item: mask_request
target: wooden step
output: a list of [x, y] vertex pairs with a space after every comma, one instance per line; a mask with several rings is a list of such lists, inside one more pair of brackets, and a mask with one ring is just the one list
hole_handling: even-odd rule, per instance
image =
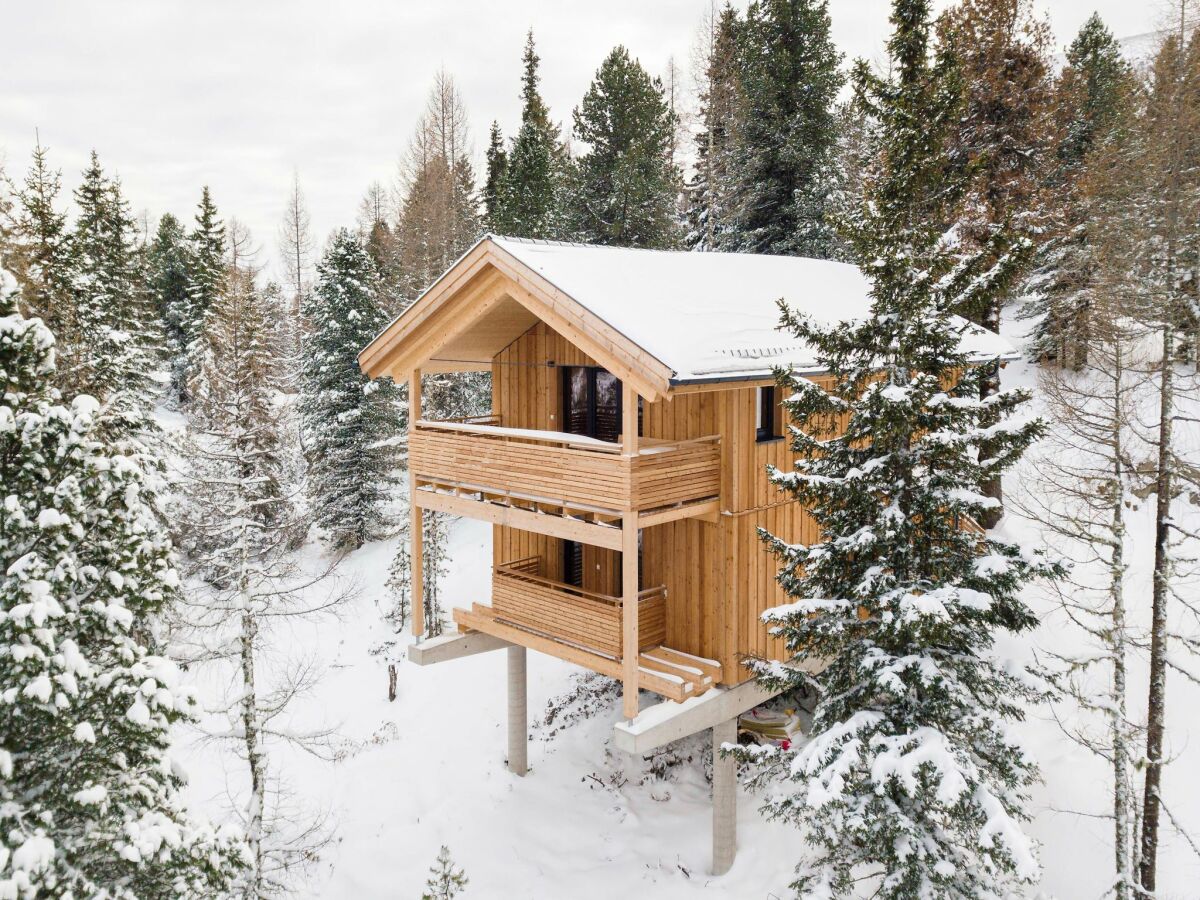
[[[559, 639], [551, 634], [523, 625], [498, 619], [490, 607], [474, 604], [471, 610], [456, 608], [451, 615], [461, 630], [483, 632], [578, 665], [619, 680], [622, 674], [620, 659]], [[679, 702], [704, 693], [719, 680], [721, 671], [719, 663], [661, 646], [639, 653], [639, 687], [661, 695], [667, 699]]]

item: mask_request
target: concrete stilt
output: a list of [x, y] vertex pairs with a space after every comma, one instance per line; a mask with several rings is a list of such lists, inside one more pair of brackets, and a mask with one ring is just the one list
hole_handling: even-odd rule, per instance
[[528, 729], [526, 660], [526, 647], [514, 645], [507, 649], [508, 691], [508, 769], [516, 775], [523, 776], [527, 773]]
[[712, 837], [713, 852], [712, 875], [722, 875], [730, 870], [736, 855], [736, 761], [731, 757], [722, 757], [720, 749], [723, 744], [737, 742], [737, 721], [736, 717], [712, 727], [712, 735], [714, 756], [713, 763], [713, 814]]

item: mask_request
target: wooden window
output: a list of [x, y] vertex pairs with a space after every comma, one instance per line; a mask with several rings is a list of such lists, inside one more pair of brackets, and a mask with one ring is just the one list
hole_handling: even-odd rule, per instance
[[772, 386], [757, 388], [756, 407], [756, 441], [765, 442], [777, 439], [782, 436], [781, 423], [782, 418], [780, 405], [777, 399], [777, 386]]
[[[622, 412], [622, 385], [620, 380], [604, 369], [592, 366], [564, 366], [563, 371], [563, 430], [569, 433], [583, 435], [611, 442], [619, 442], [621, 438]], [[642, 405], [639, 397], [639, 436], [642, 429]]]

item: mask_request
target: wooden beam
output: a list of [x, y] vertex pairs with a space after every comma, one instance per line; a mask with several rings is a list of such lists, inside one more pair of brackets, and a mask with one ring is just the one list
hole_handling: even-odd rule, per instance
[[407, 651], [407, 659], [415, 665], [426, 666], [513, 646], [510, 642], [482, 632], [446, 634], [417, 644], [410, 645]]
[[623, 520], [621, 533], [622, 543], [622, 652], [623, 710], [626, 719], [635, 719], [639, 710], [638, 695], [639, 673], [638, 596], [639, 569], [638, 564], [638, 537], [637, 516], [631, 512]]
[[620, 550], [622, 546], [622, 532], [615, 527], [589, 523], [565, 517], [533, 512], [515, 507], [439, 493], [425, 489], [415, 489], [412, 495], [414, 504], [424, 508], [520, 529], [563, 539], [576, 541], [613, 550]]
[[617, 723], [614, 727], [614, 743], [619, 749], [632, 754], [646, 754], [666, 744], [714, 727], [733, 718], [771, 699], [777, 694], [761, 687], [756, 680], [752, 679], [733, 687], [717, 687], [681, 703], [666, 701], [647, 708], [630, 721]]
[[638, 517], [638, 525], [642, 528], [650, 527], [685, 518], [698, 518], [714, 523], [719, 520], [720, 508], [720, 500], [715, 498], [682, 504], [675, 507], [641, 513]]
[[638, 395], [628, 383], [623, 383], [622, 388], [622, 451], [625, 456], [636, 457], [639, 451], [638, 418]]
[[[425, 632], [424, 610], [423, 529], [423, 511], [416, 501], [416, 478], [410, 466], [409, 474], [410, 522], [410, 534], [411, 544], [410, 565], [412, 633], [419, 639]], [[409, 432], [412, 433], [414, 423], [422, 418], [422, 386], [421, 369], [413, 368], [409, 376]]]

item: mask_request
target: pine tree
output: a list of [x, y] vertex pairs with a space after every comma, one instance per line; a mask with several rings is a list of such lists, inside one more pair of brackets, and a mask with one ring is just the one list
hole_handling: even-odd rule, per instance
[[[449, 569], [450, 558], [448, 552], [450, 518], [442, 513], [425, 511], [423, 515], [423, 606], [426, 636], [433, 637], [442, 634], [447, 623], [441, 599], [441, 583]], [[412, 575], [410, 547], [410, 517], [406, 509], [402, 515], [397, 550], [390, 565], [386, 584], [393, 602], [385, 617], [398, 633], [407, 623], [412, 612]]]
[[[963, 315], [999, 334], [1002, 308], [1014, 297], [1017, 279], [1023, 278], [1043, 226], [1039, 193], [1051, 140], [1050, 30], [1047, 23], [1034, 15], [1031, 0], [964, 0], [941, 17], [937, 26], [944, 51], [954, 57], [964, 85], [964, 109], [950, 142], [952, 155], [971, 169], [972, 177], [958, 231], [961, 240], [970, 248], [987, 248], [997, 234], [1006, 233], [1012, 236], [999, 242], [998, 252], [1012, 256], [1014, 239], [1020, 242], [1020, 268], [1013, 271], [1001, 289], [977, 294], [976, 305], [959, 310]], [[984, 397], [1000, 391], [1000, 369], [998, 363], [983, 384]], [[998, 522], [1003, 510], [996, 506], [980, 522], [989, 529]], [[998, 479], [985, 485], [985, 494], [1002, 501], [1002, 488]]]
[[150, 428], [150, 411], [158, 393], [154, 375], [161, 350], [161, 335], [136, 240], [135, 222], [117, 180], [107, 178], [94, 151], [75, 196], [79, 212], [71, 238], [73, 266], [72, 294], [80, 344], [70, 352], [78, 368], [79, 389], [93, 395], [104, 405], [103, 417], [112, 434], [130, 439]]
[[1099, 271], [1119, 286], [1128, 309], [1150, 327], [1158, 347], [1158, 404], [1153, 420], [1155, 518], [1146, 735], [1138, 864], [1138, 893], [1152, 896], [1157, 888], [1159, 833], [1163, 813], [1170, 817], [1169, 796], [1162, 787], [1166, 763], [1167, 679], [1169, 670], [1195, 681], [1190, 663], [1200, 648], [1193, 636], [1172, 624], [1174, 604], [1195, 611], [1182, 577], [1181, 564], [1193, 553], [1197, 535], [1179, 523], [1180, 493], [1200, 491], [1200, 465], [1178, 425], [1191, 418], [1186, 411], [1189, 398], [1196, 396], [1196, 368], [1200, 351], [1200, 301], [1196, 283], [1200, 272], [1200, 29], [1188, 24], [1186, 3], [1178, 6], [1178, 27], [1165, 38], [1157, 53], [1136, 133], [1123, 138], [1116, 177], [1133, 189], [1129, 202], [1118, 204], [1111, 215], [1095, 217], [1104, 242], [1096, 254]]
[[[1059, 601], [1070, 625], [1082, 631], [1087, 643], [1076, 653], [1048, 650], [1061, 669], [1066, 695], [1088, 714], [1080, 724], [1062, 725], [1070, 738], [1105, 761], [1112, 772], [1113, 866], [1112, 893], [1117, 900], [1130, 900], [1135, 890], [1136, 792], [1133, 781], [1139, 730], [1130, 709], [1129, 667], [1138, 640], [1130, 614], [1127, 584], [1132, 545], [1127, 511], [1136, 505], [1134, 471], [1130, 463], [1138, 397], [1147, 386], [1148, 374], [1138, 344], [1145, 345], [1145, 329], [1124, 311], [1125, 292], [1119, 280], [1107, 285], [1103, 272], [1098, 279], [1091, 315], [1088, 359], [1081, 371], [1051, 367], [1040, 372], [1039, 389], [1049, 414], [1048, 438], [1031, 465], [1033, 475], [1018, 501], [1024, 515], [1053, 537], [1056, 550], [1074, 564], [1059, 587]], [[1116, 184], [1106, 202], [1125, 203], [1128, 199], [1122, 185]], [[1055, 716], [1061, 723], [1075, 719]]]
[[187, 344], [187, 358], [184, 368], [185, 397], [180, 398], [186, 400], [186, 386], [196, 374], [203, 351], [202, 337], [207, 326], [208, 313], [224, 289], [223, 280], [226, 273], [226, 232], [208, 188], [204, 186], [195, 218], [195, 226], [190, 234], [191, 250], [191, 267], [188, 289], [188, 305], [183, 320], [183, 331]]
[[146, 500], [140, 467], [105, 443], [98, 432], [98, 403], [85, 395], [66, 406], [52, 387], [54, 339], [41, 323], [17, 313], [14, 280], [0, 269], [0, 479], [5, 496], [0, 527], [0, 747], [0, 893], [14, 897], [54, 896], [144, 898], [209, 897], [225, 893], [242, 864], [239, 841], [187, 816], [180, 795], [182, 779], [169, 758], [169, 729], [195, 714], [195, 701], [173, 662], [162, 655], [153, 624], [177, 598], [178, 578], [171, 562], [171, 548]]
[[[396, 227], [397, 265], [400, 289], [396, 304], [386, 310], [394, 316], [403, 310], [479, 238], [480, 221], [473, 171], [466, 151], [469, 141], [465, 106], [452, 78], [446, 72], [439, 72], [406, 156], [402, 182], [397, 193], [402, 199], [399, 220]], [[486, 373], [442, 374], [431, 380], [426, 413], [432, 418], [482, 414], [490, 407], [490, 375]], [[401, 398], [406, 398], [407, 387], [401, 390]]]
[[176, 397], [184, 396], [188, 338], [186, 329], [190, 304], [189, 290], [191, 267], [190, 245], [183, 224], [168, 212], [161, 217], [149, 253], [150, 284], [164, 332], [164, 339], [171, 372], [171, 394]]
[[743, 25], [738, 29], [738, 52], [743, 109], [735, 158], [737, 239], [725, 249], [826, 258], [832, 253], [833, 233], [827, 221], [828, 196], [833, 188], [832, 156], [837, 136], [834, 105], [843, 80], [839, 69], [841, 58], [832, 41], [827, 0], [756, 0], [749, 5]]
[[504, 204], [503, 186], [508, 164], [508, 155], [504, 146], [503, 134], [498, 121], [493, 121], [489, 131], [489, 142], [485, 157], [486, 165], [486, 174], [482, 197], [484, 206], [484, 219], [490, 232], [502, 234], [506, 233], [506, 224]]
[[79, 346], [78, 325], [75, 319], [72, 292], [72, 266], [70, 240], [66, 214], [57, 209], [57, 201], [61, 191], [61, 172], [50, 168], [47, 149], [38, 143], [33, 152], [33, 161], [18, 196], [19, 205], [14, 238], [18, 250], [16, 262], [22, 263], [16, 274], [23, 287], [22, 296], [25, 309], [30, 317], [39, 317], [58, 338], [60, 345], [58, 370], [60, 378], [74, 369], [70, 353]]
[[[197, 371], [193, 378], [186, 455], [183, 542], [193, 574], [204, 580], [183, 611], [178, 643], [184, 648], [193, 637], [197, 661], [221, 661], [231, 669], [233, 684], [222, 712], [238, 726], [222, 735], [245, 761], [248, 785], [244, 807], [238, 810], [245, 825], [250, 865], [241, 885], [245, 897], [258, 898], [286, 893], [300, 872], [313, 864], [328, 835], [319, 817], [310, 823], [286, 803], [280, 777], [270, 772], [269, 744], [284, 741], [319, 755], [328, 749], [328, 731], [305, 732], [293, 722], [281, 730], [273, 722], [287, 713], [290, 699], [314, 684], [310, 667], [291, 664], [286, 655], [268, 646], [271, 621], [305, 615], [342, 597], [313, 601], [309, 592], [322, 578], [300, 570], [294, 553], [306, 530], [294, 457], [298, 452], [291, 407], [278, 401], [289, 382], [284, 349], [278, 340], [280, 321], [288, 311], [257, 284], [252, 269], [230, 269], [208, 318]], [[279, 667], [263, 672], [262, 657], [268, 653]]]
[[360, 204], [357, 222], [359, 232], [379, 272], [380, 284], [380, 305], [388, 310], [402, 308], [403, 282], [399, 268], [397, 239], [389, 218], [392, 204], [388, 193], [380, 182], [376, 181], [369, 186]]
[[288, 302], [285, 316], [282, 322], [289, 367], [294, 366], [299, 354], [299, 343], [301, 335], [300, 311], [304, 303], [304, 297], [311, 289], [313, 242], [310, 228], [311, 220], [300, 184], [298, 173], [293, 173], [293, 184], [287, 200], [284, 215], [279, 227], [278, 244], [286, 279]]
[[690, 249], [713, 250], [733, 244], [737, 234], [735, 195], [736, 188], [734, 155], [741, 127], [743, 112], [737, 54], [737, 29], [740, 24], [736, 10], [729, 3], [707, 23], [703, 48], [704, 68], [699, 100], [701, 127], [695, 136], [696, 162], [695, 172], [688, 186], [687, 243]]
[[[1029, 675], [1014, 672], [991, 654], [997, 634], [1027, 632], [1037, 621], [1018, 595], [1027, 579], [1056, 571], [1027, 550], [969, 527], [994, 502], [980, 491], [985, 480], [1012, 465], [1043, 429], [1041, 423], [1011, 421], [1029, 395], [1019, 390], [979, 399], [987, 368], [961, 348], [968, 324], [954, 314], [980, 282], [997, 277], [994, 253], [967, 255], [948, 237], [969, 181], [946, 152], [947, 138], [961, 111], [961, 94], [950, 58], [929, 59], [930, 20], [927, 0], [895, 0], [886, 81], [861, 62], [855, 68], [856, 89], [878, 122], [878, 163], [869, 180], [867, 201], [848, 230], [872, 283], [872, 313], [860, 321], [825, 327], [783, 308], [784, 327], [813, 348], [833, 379], [829, 387], [780, 371], [796, 456], [795, 471], [770, 473], [775, 484], [810, 511], [822, 536], [807, 546], [762, 533], [781, 565], [779, 581], [793, 602], [763, 616], [785, 641], [796, 668], [760, 660], [751, 667], [771, 688], [816, 684], [818, 695], [810, 739], [801, 748], [751, 753], [760, 765], [757, 783], [781, 779], [766, 807], [771, 815], [798, 823], [815, 854], [800, 866], [795, 887], [804, 896], [846, 896], [862, 891], [886, 898], [1007, 896], [1014, 882], [1032, 882], [1039, 872], [1032, 842], [1021, 830], [1027, 787], [1036, 776], [1036, 765], [1010, 735], [1009, 722], [1040, 696]], [[991, 459], [976, 456], [983, 441], [994, 440]], [[829, 432], [833, 421], [845, 422], [844, 433]]]
[[422, 900], [453, 900], [465, 888], [469, 881], [463, 869], [454, 864], [447, 846], [443, 845], [434, 864], [430, 869], [430, 876], [426, 884], [426, 889], [422, 896]]
[[1054, 132], [1057, 142], [1046, 178], [1047, 234], [1038, 251], [1030, 287], [1032, 298], [1021, 312], [1024, 317], [1035, 319], [1033, 351], [1037, 357], [1072, 367], [1086, 363], [1088, 339], [1088, 314], [1096, 262], [1089, 237], [1088, 180], [1092, 158], [1122, 138], [1137, 88], [1133, 71], [1122, 56], [1120, 46], [1097, 14], [1091, 15], [1067, 50], [1067, 62], [1053, 89]]
[[671, 158], [675, 127], [659, 81], [652, 79], [624, 47], [618, 45], [603, 62], [574, 115], [574, 134], [588, 149], [575, 162], [569, 194], [574, 235], [590, 243], [651, 248], [675, 247], [681, 240], [681, 230], [675, 216], [676, 199], [680, 191], [681, 177]]
[[[504, 173], [500, 182], [498, 223], [508, 235], [531, 238], [559, 238], [564, 230], [562, 207], [562, 181], [566, 156], [557, 127], [550, 121], [549, 111], [538, 90], [538, 58], [530, 29], [523, 54], [522, 105], [521, 125], [504, 162]], [[492, 157], [489, 157], [489, 179], [492, 173]]]
[[446, 72], [439, 72], [429, 95], [425, 111], [417, 126], [405, 159], [397, 195], [402, 198], [396, 230], [401, 294], [389, 314], [398, 314], [453, 263], [479, 236], [480, 225], [474, 176], [468, 153], [469, 137], [465, 105], [453, 80]]
[[355, 548], [384, 534], [389, 526], [385, 506], [396, 452], [391, 442], [398, 424], [390, 382], [371, 382], [358, 367], [357, 354], [387, 323], [387, 315], [377, 306], [377, 269], [361, 241], [347, 229], [336, 230], [317, 268], [317, 282], [304, 316], [312, 331], [305, 337], [301, 381], [301, 422], [310, 463], [309, 490], [316, 521], [332, 546]]

